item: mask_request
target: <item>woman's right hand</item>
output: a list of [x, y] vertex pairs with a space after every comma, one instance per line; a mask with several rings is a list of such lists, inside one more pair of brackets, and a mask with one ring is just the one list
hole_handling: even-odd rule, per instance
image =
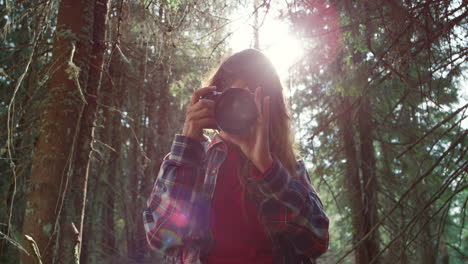
[[199, 141], [203, 141], [203, 129], [212, 125], [216, 124], [214, 113], [214, 101], [206, 99], [200, 99], [200, 97], [209, 93], [217, 88], [212, 86], [199, 89], [194, 92], [192, 96], [189, 104], [187, 108], [186, 117], [183, 130], [183, 135]]

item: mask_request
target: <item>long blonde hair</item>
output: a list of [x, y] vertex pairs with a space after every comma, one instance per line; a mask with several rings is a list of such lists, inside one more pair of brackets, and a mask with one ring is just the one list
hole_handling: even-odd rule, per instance
[[[223, 61], [211, 77], [206, 83], [207, 86], [214, 86], [224, 88], [230, 87], [233, 83], [240, 80], [248, 85], [249, 89], [253, 90], [258, 87], [263, 87], [263, 92], [264, 96], [270, 96], [270, 116], [269, 139], [270, 150], [273, 154], [292, 175], [295, 175], [296, 161], [296, 156], [290, 124], [290, 117], [283, 93], [283, 88], [279, 77], [274, 67], [268, 58], [262, 53], [255, 49], [247, 49], [234, 54]], [[241, 182], [245, 188], [245, 175], [249, 173], [253, 165], [244, 155], [239, 165], [239, 168], [242, 175]], [[248, 192], [251, 189], [247, 188]]]

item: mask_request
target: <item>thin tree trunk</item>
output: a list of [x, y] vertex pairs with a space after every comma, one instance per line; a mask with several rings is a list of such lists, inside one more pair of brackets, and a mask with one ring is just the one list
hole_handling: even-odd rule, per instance
[[260, 49], [260, 41], [259, 36], [260, 30], [259, 11], [260, 10], [259, 5], [260, 1], [259, 0], [255, 0], [253, 8], [254, 8], [254, 23], [253, 28], [254, 42], [254, 46], [252, 46], [256, 49]]
[[[101, 148], [101, 158], [95, 165], [100, 167], [92, 179], [90, 177], [90, 195], [93, 195], [93, 200], [87, 203], [87, 217], [88, 225], [85, 229], [83, 243], [83, 251], [81, 257], [81, 263], [106, 263], [110, 255], [116, 253], [115, 244], [114, 222], [113, 213], [115, 205], [115, 180], [117, 177], [113, 174], [120, 173], [113, 165], [118, 165], [117, 160], [121, 153], [120, 123], [121, 119], [120, 114], [111, 109], [120, 109], [123, 96], [119, 91], [121, 88], [122, 70], [121, 72], [122, 64], [119, 54], [114, 54], [109, 65], [109, 76], [112, 81], [104, 77], [99, 95], [99, 112], [102, 113], [101, 123], [96, 130], [98, 139], [103, 142], [99, 146], [108, 145]], [[110, 239], [106, 236], [112, 236]]]
[[[83, 102], [80, 89], [84, 89], [87, 82], [87, 69], [90, 50], [92, 15], [94, 0], [81, 1], [61, 0], [59, 7], [57, 25], [58, 33], [66, 31], [72, 33], [72, 37], [67, 37], [63, 34], [57, 34], [52, 59], [58, 65], [52, 72], [48, 85], [44, 109], [41, 121], [41, 131], [39, 135], [33, 157], [33, 162], [23, 228], [23, 234], [31, 236], [38, 245], [44, 263], [54, 263], [55, 239], [59, 232], [58, 223], [58, 218], [64, 207], [62, 203], [65, 194], [70, 185], [69, 165], [71, 165], [78, 126], [77, 122], [80, 118], [80, 112]], [[22, 264], [36, 263], [35, 257], [22, 254]], [[76, 66], [71, 66], [71, 60]], [[70, 228], [70, 224], [63, 228]], [[79, 81], [77, 76], [79, 70]]]
[[[375, 157], [372, 134], [373, 132], [373, 128], [370, 101], [365, 97], [361, 97], [360, 106], [358, 112], [357, 111], [358, 117], [360, 142], [361, 168], [362, 174], [364, 211], [363, 212], [363, 222], [364, 234], [369, 233], [373, 226], [378, 222], [377, 215], [377, 208], [378, 204], [377, 197], [377, 183]], [[379, 263], [378, 259], [373, 260], [379, 251], [379, 245], [377, 232], [375, 231], [366, 239], [365, 248], [366, 246], [369, 261], [374, 260], [374, 263]]]
[[[353, 245], [359, 242], [365, 234], [365, 223], [363, 219], [363, 215], [365, 209], [362, 198], [363, 190], [359, 174], [359, 168], [357, 148], [354, 136], [355, 133], [353, 127], [354, 122], [353, 117], [354, 112], [351, 106], [350, 98], [346, 97], [341, 99], [340, 106], [338, 111], [343, 113], [342, 117], [339, 120], [346, 160], [345, 181], [345, 185], [350, 196], [350, 202], [353, 226], [354, 231], [353, 236]], [[355, 256], [356, 264], [362, 264], [369, 262], [365, 240], [357, 245]]]
[[139, 199], [141, 186], [141, 182], [144, 173], [143, 168], [147, 162], [145, 154], [141, 150], [140, 144], [144, 138], [144, 130], [146, 122], [141, 122], [147, 118], [144, 116], [145, 102], [144, 85], [145, 87], [144, 78], [145, 71], [147, 60], [144, 58], [140, 65], [139, 72], [142, 74], [139, 76], [140, 82], [136, 88], [135, 96], [132, 105], [135, 109], [133, 131], [135, 132], [130, 135], [131, 141], [130, 153], [133, 160], [130, 172], [129, 185], [127, 189], [130, 199], [126, 206], [126, 222], [127, 238], [128, 258], [137, 263], [141, 263], [144, 258], [144, 244], [142, 244], [140, 240], [142, 227], [141, 222], [141, 206], [139, 203]]
[[449, 264], [450, 262], [450, 256], [448, 252], [447, 242], [446, 241], [445, 235], [446, 234], [442, 233], [440, 239], [440, 245], [439, 245], [441, 253], [441, 264]]
[[[20, 163], [15, 162], [15, 167], [12, 168], [11, 177], [3, 177], [0, 181], [0, 224], [0, 232], [6, 234], [11, 237], [15, 237], [14, 226], [21, 226], [24, 219], [25, 201], [17, 198], [24, 194], [23, 188], [19, 188], [28, 178], [30, 172], [20, 173], [30, 166], [30, 162]], [[32, 126], [31, 121], [31, 115], [35, 115], [28, 110], [31, 108], [31, 92], [36, 85], [37, 81], [37, 55], [34, 55], [30, 65], [30, 71], [28, 75], [23, 97], [18, 99], [17, 113], [23, 113], [17, 116], [12, 116], [13, 119], [20, 119], [11, 127], [15, 127], [13, 133], [21, 136], [12, 138], [13, 142], [11, 142], [16, 157], [26, 156], [25, 150], [30, 151], [26, 146], [32, 143], [33, 139], [29, 134], [27, 126]], [[19, 252], [11, 243], [4, 239], [0, 239], [0, 264], [6, 256], [13, 262], [19, 262], [20, 255]], [[31, 43], [31, 31], [30, 21], [23, 20], [21, 23], [22, 28], [26, 29], [19, 34], [19, 45]], [[12, 60], [19, 61], [23, 59], [25, 55], [24, 52], [18, 51], [13, 54]], [[7, 123], [6, 115], [3, 115], [0, 122]], [[29, 8], [32, 3], [24, 3], [25, 7]], [[37, 48], [32, 52], [37, 53]]]
[[[115, 188], [110, 188], [117, 180], [121, 174], [120, 165], [120, 161], [122, 146], [121, 123], [121, 115], [108, 109], [104, 112], [107, 120], [110, 120], [110, 129], [108, 131], [107, 139], [111, 139], [110, 147], [114, 150], [110, 151], [108, 166], [107, 183], [107, 187], [104, 191], [105, 196], [103, 200], [104, 206], [103, 237], [103, 243], [104, 249], [103, 251], [106, 257], [115, 256], [118, 252], [116, 242], [115, 223], [114, 216], [116, 191]], [[116, 109], [120, 109], [122, 105], [122, 100], [123, 96], [120, 91], [123, 87], [120, 85], [114, 89], [112, 94], [114, 99], [112, 104]]]
[[[392, 159], [389, 148], [387, 143], [382, 140], [381, 147], [381, 156], [383, 167], [384, 174], [382, 178], [386, 181], [380, 185], [392, 186], [396, 186], [401, 183], [399, 177], [393, 173], [391, 166]], [[394, 258], [390, 260], [397, 261], [401, 264], [408, 264], [408, 256], [406, 252], [405, 242], [407, 241], [407, 234], [401, 234], [401, 238], [399, 238], [389, 249], [389, 256]], [[407, 218], [404, 206], [400, 205], [398, 209], [400, 211], [394, 215], [393, 221], [389, 221], [388, 225], [390, 226], [390, 232], [394, 233], [398, 233], [404, 225]], [[393, 193], [387, 193], [393, 199], [398, 196]]]

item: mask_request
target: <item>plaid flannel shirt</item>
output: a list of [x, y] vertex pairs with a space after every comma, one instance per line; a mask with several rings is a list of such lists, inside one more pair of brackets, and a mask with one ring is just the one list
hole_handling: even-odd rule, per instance
[[[143, 214], [147, 240], [151, 248], [160, 251], [173, 262], [183, 264], [201, 263], [200, 256], [208, 253], [213, 242], [210, 230], [210, 208], [216, 184], [219, 169], [227, 155], [227, 146], [219, 136], [215, 136], [212, 141], [202, 143], [181, 135], [176, 135], [170, 152], [163, 161], [152, 192], [147, 202], [147, 208]], [[294, 177], [284, 168], [279, 160], [274, 159], [273, 165], [260, 180], [249, 176], [248, 180], [255, 182], [261, 195], [252, 200], [257, 210], [259, 218], [272, 242], [274, 264], [281, 264], [310, 263], [310, 259], [314, 259], [326, 251], [328, 247], [328, 219], [323, 210], [322, 204], [310, 182], [309, 176], [302, 161], [298, 162], [297, 172]]]

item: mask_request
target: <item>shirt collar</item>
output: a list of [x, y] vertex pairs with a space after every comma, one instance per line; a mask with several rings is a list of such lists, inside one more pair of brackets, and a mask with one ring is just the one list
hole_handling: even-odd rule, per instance
[[219, 134], [215, 134], [211, 140], [211, 141], [208, 145], [206, 150], [208, 151], [209, 150], [217, 145], [219, 146], [216, 146], [220, 148], [218, 149], [225, 152], [227, 152], [227, 146], [226, 144]]

